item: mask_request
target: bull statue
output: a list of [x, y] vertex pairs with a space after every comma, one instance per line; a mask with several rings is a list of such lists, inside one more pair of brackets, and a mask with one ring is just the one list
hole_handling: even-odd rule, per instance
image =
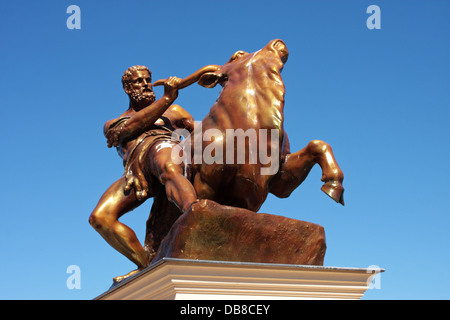
[[[288, 58], [289, 52], [284, 41], [277, 39], [271, 41], [261, 49], [252, 53], [237, 50], [224, 65], [210, 65], [202, 68], [190, 76], [180, 81], [178, 88], [184, 88], [196, 82], [203, 87], [212, 88], [218, 84], [223, 87], [218, 98], [200, 124], [181, 144], [175, 155], [183, 154], [184, 160], [179, 162], [193, 185], [199, 201], [192, 205], [191, 212], [185, 213], [176, 221], [168, 234], [155, 234], [154, 228], [165, 215], [155, 213], [171, 206], [164, 197], [156, 198], [147, 226], [146, 246], [160, 247], [155, 260], [167, 256], [186, 258], [204, 258], [205, 247], [194, 249], [201, 243], [214, 243], [215, 253], [206, 258], [238, 260], [242, 258], [258, 262], [292, 262], [292, 260], [276, 260], [272, 255], [266, 259], [250, 257], [250, 250], [236, 249], [236, 246], [251, 246], [241, 241], [267, 242], [267, 237], [250, 240], [233, 240], [228, 251], [215, 252], [224, 250], [229, 237], [225, 235], [221, 238], [220, 233], [230, 225], [222, 220], [218, 221], [217, 215], [230, 216], [239, 212], [240, 217], [251, 216], [254, 221], [264, 218], [252, 215], [258, 211], [267, 197], [269, 192], [280, 198], [286, 198], [304, 181], [314, 165], [318, 163], [322, 170], [323, 191], [336, 202], [344, 205], [343, 194], [343, 173], [336, 161], [331, 146], [320, 140], [310, 141], [306, 147], [294, 153], [290, 151], [288, 136], [284, 128], [284, 105], [285, 87], [281, 76], [281, 72]], [[314, 249], [293, 249], [307, 252], [320, 251], [314, 258], [293, 261], [305, 264], [322, 264], [325, 247], [323, 234], [317, 231], [320, 237]], [[198, 217], [193, 220], [185, 215], [209, 210], [211, 222], [205, 223], [206, 218]], [[179, 234], [202, 224], [208, 227], [195, 236]], [[214, 234], [207, 240], [198, 240], [213, 229]], [[283, 246], [290, 241], [284, 234], [278, 246]], [[272, 217], [267, 217], [260, 221], [265, 227]], [[167, 80], [158, 80], [153, 85], [162, 85]], [[240, 256], [223, 257], [228, 255], [234, 255], [236, 251], [242, 252]], [[275, 254], [281, 248], [270, 248]], [[174, 255], [175, 250], [184, 254]], [[294, 255], [286, 251], [286, 257]], [[293, 247], [299, 246], [295, 239]], [[248, 230], [239, 234], [252, 232]], [[185, 224], [191, 224], [188, 229]]]
[[[199, 199], [209, 199], [224, 205], [229, 205], [256, 211], [261, 207], [269, 192], [280, 198], [288, 197], [305, 179], [313, 166], [318, 163], [322, 169], [323, 191], [338, 203], [344, 204], [343, 195], [343, 174], [336, 161], [331, 147], [325, 142], [318, 140], [311, 141], [306, 147], [295, 153], [290, 152], [288, 136], [284, 128], [284, 105], [285, 87], [281, 76], [281, 72], [288, 58], [289, 52], [283, 40], [276, 39], [271, 41], [262, 49], [253, 53], [238, 51], [234, 53], [228, 62], [221, 66], [213, 65], [202, 68], [192, 76], [182, 80], [179, 87], [184, 87], [198, 80], [199, 85], [210, 88], [220, 84], [223, 88], [218, 98], [201, 124], [201, 134], [192, 133], [192, 139], [184, 140], [185, 145], [190, 140], [192, 173], [192, 180]], [[217, 151], [212, 162], [196, 161], [200, 144], [203, 157], [206, 150]], [[270, 153], [270, 168], [255, 155], [255, 149], [260, 156], [263, 147], [266, 158]], [[245, 139], [244, 145], [233, 141], [240, 137], [239, 132], [244, 133]], [[208, 132], [212, 132], [214, 139], [204, 137]], [[246, 159], [239, 162], [239, 154]], [[160, 80], [153, 85], [159, 85], [164, 82]]]

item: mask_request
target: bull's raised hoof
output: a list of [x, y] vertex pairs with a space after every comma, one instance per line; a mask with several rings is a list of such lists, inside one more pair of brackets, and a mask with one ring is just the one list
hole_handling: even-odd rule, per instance
[[321, 188], [321, 190], [325, 193], [331, 198], [338, 203], [344, 205], [344, 201], [343, 197], [344, 189], [342, 185], [339, 181], [327, 181]]
[[189, 211], [180, 216], [164, 239], [152, 263], [164, 257], [187, 259], [231, 261], [262, 263], [302, 264], [309, 265], [323, 265], [326, 248], [324, 228], [317, 224], [270, 214], [258, 213], [245, 209], [220, 205], [210, 200], [201, 200], [193, 205]]

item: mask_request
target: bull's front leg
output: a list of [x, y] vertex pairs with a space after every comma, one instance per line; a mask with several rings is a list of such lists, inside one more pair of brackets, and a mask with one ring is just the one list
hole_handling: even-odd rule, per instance
[[318, 140], [313, 140], [305, 148], [295, 153], [287, 154], [285, 160], [282, 164], [278, 173], [271, 182], [270, 188], [270, 192], [276, 196], [282, 198], [288, 197], [306, 178], [312, 168], [315, 164], [319, 164], [322, 170], [322, 180], [324, 184], [321, 189], [323, 191], [335, 201], [344, 205], [343, 195], [344, 189], [342, 185], [344, 176], [342, 171], [336, 161], [331, 147], [325, 142]]

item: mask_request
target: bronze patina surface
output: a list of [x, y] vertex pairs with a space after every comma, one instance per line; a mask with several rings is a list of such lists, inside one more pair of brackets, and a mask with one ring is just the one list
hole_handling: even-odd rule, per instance
[[[291, 152], [287, 133], [284, 129], [285, 86], [281, 74], [289, 54], [286, 44], [281, 39], [275, 39], [256, 52], [236, 51], [224, 65], [207, 65], [184, 79], [173, 77], [151, 83], [151, 74], [147, 67], [139, 66], [130, 67], [122, 77], [123, 87], [130, 100], [129, 108], [121, 115], [105, 124], [104, 131], [109, 147], [116, 147], [125, 167], [124, 175], [109, 187], [90, 216], [89, 222], [109, 244], [136, 264], [137, 269], [124, 276], [115, 278], [116, 283], [136, 273], [164, 256], [240, 261], [310, 264], [322, 264], [326, 246], [323, 228], [307, 222], [266, 214], [256, 214], [270, 193], [281, 198], [288, 197], [306, 178], [314, 165], [319, 164], [322, 170], [323, 191], [336, 202], [343, 205], [343, 173], [335, 159], [332, 149], [325, 141], [313, 140], [297, 152]], [[195, 83], [210, 89], [218, 84], [223, 87], [219, 96], [199, 126], [194, 126], [194, 121], [187, 111], [174, 103], [180, 90]], [[132, 230], [119, 221], [120, 217], [140, 205], [149, 198], [153, 198], [153, 204], [147, 224], [145, 243], [141, 244]], [[164, 85], [164, 95], [156, 101], [153, 86]], [[174, 156], [174, 150], [182, 151], [183, 161]], [[180, 139], [179, 131], [184, 132], [185, 140]]]

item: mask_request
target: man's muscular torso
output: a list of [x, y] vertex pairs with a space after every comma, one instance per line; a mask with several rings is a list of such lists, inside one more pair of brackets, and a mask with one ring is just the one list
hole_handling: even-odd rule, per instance
[[[194, 130], [194, 121], [191, 115], [180, 106], [178, 105], [171, 105], [164, 113], [154, 124], [151, 129], [143, 133], [134, 139], [126, 141], [118, 145], [117, 149], [119, 154], [123, 160], [124, 166], [132, 150], [152, 131], [158, 132], [162, 135], [171, 136], [171, 132], [177, 129], [186, 129], [190, 131]], [[136, 112], [132, 109], [125, 112], [117, 118], [107, 121], [104, 126], [104, 133], [107, 134], [108, 130], [114, 128], [119, 125], [124, 121], [134, 115]]]

